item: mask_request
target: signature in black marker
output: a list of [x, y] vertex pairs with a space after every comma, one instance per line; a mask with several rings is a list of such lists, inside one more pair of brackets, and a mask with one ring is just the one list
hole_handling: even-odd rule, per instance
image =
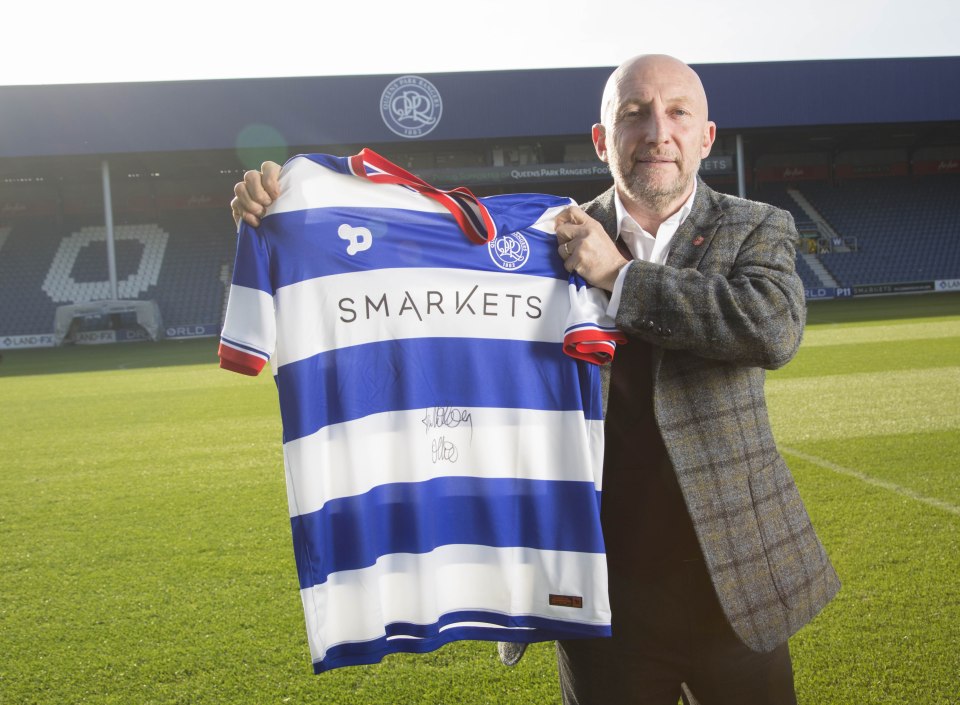
[[472, 422], [472, 414], [468, 409], [443, 406], [438, 406], [426, 409], [422, 422], [425, 427], [425, 432], [428, 433], [431, 428], [457, 428], [461, 426], [469, 426], [472, 434], [473, 427]]
[[455, 444], [446, 440], [442, 435], [440, 437], [432, 441], [432, 462], [435, 464], [442, 461], [454, 463], [457, 461], [459, 455], [458, 450]]

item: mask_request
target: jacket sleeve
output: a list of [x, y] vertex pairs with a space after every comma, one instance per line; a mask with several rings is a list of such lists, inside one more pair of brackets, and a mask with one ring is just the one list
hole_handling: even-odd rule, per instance
[[785, 211], [766, 206], [758, 219], [752, 210], [725, 212], [696, 269], [633, 261], [625, 277], [616, 323], [627, 334], [667, 349], [688, 351], [701, 357], [770, 369], [781, 367], [792, 358], [800, 344], [805, 318], [804, 287], [795, 270], [795, 243], [797, 236], [792, 217]]

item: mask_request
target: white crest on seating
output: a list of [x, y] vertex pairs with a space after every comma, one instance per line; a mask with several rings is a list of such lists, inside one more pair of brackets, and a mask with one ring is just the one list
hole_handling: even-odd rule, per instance
[[[78, 303], [110, 299], [110, 284], [108, 280], [100, 281], [79, 282], [74, 279], [73, 270], [82, 249], [93, 242], [106, 242], [106, 232], [103, 226], [84, 228], [63, 238], [41, 287], [55, 303]], [[114, 235], [116, 240], [138, 240], [144, 247], [136, 271], [117, 282], [119, 299], [134, 299], [157, 283], [169, 234], [155, 223], [133, 225], [122, 225], [115, 228]]]

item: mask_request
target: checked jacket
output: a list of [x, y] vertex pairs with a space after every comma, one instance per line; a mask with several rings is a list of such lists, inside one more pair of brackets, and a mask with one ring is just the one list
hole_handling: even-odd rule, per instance
[[[719, 601], [733, 629], [745, 644], [756, 651], [771, 651], [811, 619], [836, 595], [840, 582], [812, 526], [793, 479], [776, 446], [769, 423], [764, 393], [765, 369], [775, 369], [787, 363], [799, 347], [805, 319], [804, 289], [794, 266], [796, 231], [790, 214], [771, 206], [720, 194], [699, 180], [692, 210], [675, 235], [665, 266], [637, 260], [629, 265], [615, 323], [630, 337], [652, 343], [653, 404], [656, 421], [676, 475]], [[615, 239], [617, 228], [613, 188], [582, 207]], [[610, 364], [603, 367], [605, 393], [609, 386]]]

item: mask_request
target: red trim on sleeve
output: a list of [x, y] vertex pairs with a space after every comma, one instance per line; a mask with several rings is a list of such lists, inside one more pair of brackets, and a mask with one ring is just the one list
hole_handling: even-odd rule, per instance
[[262, 358], [249, 354], [225, 345], [221, 342], [219, 346], [218, 353], [220, 360], [220, 367], [237, 373], [252, 376], [257, 376], [264, 366], [266, 361]]
[[613, 360], [617, 344], [624, 344], [628, 341], [626, 335], [619, 331], [613, 332], [587, 328], [574, 331], [565, 335], [563, 343], [565, 354], [578, 359], [595, 364], [602, 364]]

